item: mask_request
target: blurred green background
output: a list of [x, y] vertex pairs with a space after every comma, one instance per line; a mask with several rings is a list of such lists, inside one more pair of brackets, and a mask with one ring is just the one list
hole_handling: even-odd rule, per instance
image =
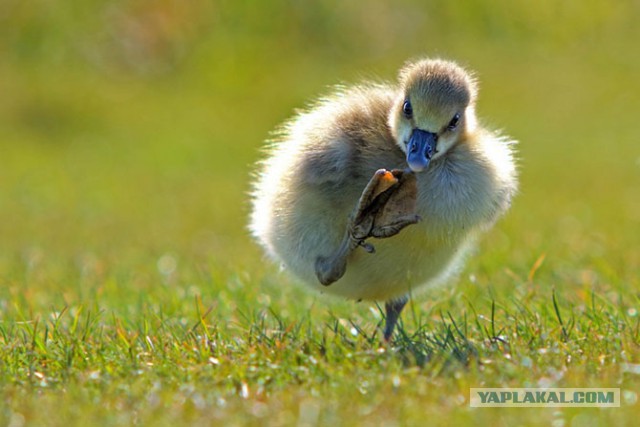
[[[546, 253], [551, 283], [613, 282], [639, 288], [640, 185], [640, 104], [639, 1], [631, 1], [409, 1], [248, 1], [162, 0], [102, 1], [3, 0], [0, 10], [0, 265], [5, 298], [28, 292], [32, 303], [51, 304], [52, 297], [72, 287], [82, 298], [109, 270], [125, 271], [168, 254], [183, 264], [213, 266], [221, 275], [262, 272], [263, 257], [245, 230], [252, 163], [260, 158], [260, 146], [274, 127], [331, 85], [371, 77], [392, 80], [404, 61], [415, 56], [440, 56], [457, 60], [477, 73], [481, 86], [478, 114], [489, 127], [499, 128], [520, 141], [521, 191], [510, 214], [484, 242], [474, 269], [494, 268], [493, 259], [511, 261], [502, 267], [524, 276], [536, 259]], [[28, 287], [37, 274], [39, 288]], [[139, 286], [155, 286], [142, 280]]]

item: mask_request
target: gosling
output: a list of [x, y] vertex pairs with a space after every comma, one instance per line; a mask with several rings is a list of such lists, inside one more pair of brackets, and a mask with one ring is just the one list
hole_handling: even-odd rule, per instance
[[483, 128], [477, 122], [475, 112], [477, 85], [471, 74], [454, 62], [438, 59], [410, 61], [400, 70], [397, 84], [364, 83], [351, 88], [339, 87], [282, 126], [268, 145], [266, 158], [259, 164], [252, 195], [251, 232], [271, 257], [312, 288], [351, 299], [385, 302], [386, 320], [383, 337], [389, 341], [409, 296], [421, 289], [431, 288], [449, 280], [460, 270], [465, 257], [481, 233], [489, 229], [508, 208], [518, 185], [514, 156], [515, 141]]

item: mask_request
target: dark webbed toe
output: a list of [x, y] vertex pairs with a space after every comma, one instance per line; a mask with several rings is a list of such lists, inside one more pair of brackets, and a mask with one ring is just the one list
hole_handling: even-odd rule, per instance
[[418, 222], [420, 218], [416, 213], [417, 185], [415, 174], [409, 171], [395, 170], [388, 172], [383, 170], [376, 173], [363, 193], [361, 200], [368, 200], [367, 204], [360, 203], [352, 224], [353, 236], [358, 239], [365, 239], [369, 237], [386, 238], [394, 236], [407, 226]]

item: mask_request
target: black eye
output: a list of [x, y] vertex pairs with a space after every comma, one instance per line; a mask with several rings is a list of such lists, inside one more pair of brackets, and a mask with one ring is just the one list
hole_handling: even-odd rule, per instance
[[455, 130], [459, 123], [460, 119], [460, 114], [458, 113], [456, 113], [447, 126], [447, 129], [451, 131]]
[[405, 100], [405, 101], [402, 108], [404, 114], [407, 119], [411, 119], [413, 114], [413, 110], [411, 104], [409, 100]]

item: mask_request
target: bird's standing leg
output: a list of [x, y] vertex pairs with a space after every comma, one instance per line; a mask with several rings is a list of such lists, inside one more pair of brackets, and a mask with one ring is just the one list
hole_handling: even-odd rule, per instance
[[316, 276], [323, 285], [328, 286], [342, 277], [346, 271], [348, 257], [357, 247], [362, 246], [367, 252], [371, 253], [375, 252], [374, 246], [366, 242], [366, 238], [373, 237], [384, 238], [393, 236], [409, 225], [414, 224], [419, 221], [419, 217], [415, 214], [416, 207], [417, 185], [414, 173], [398, 170], [388, 171], [384, 169], [377, 170], [363, 191], [350, 217], [344, 237], [338, 249], [330, 256], [321, 256], [317, 258], [315, 266]]
[[408, 296], [404, 296], [398, 299], [385, 302], [386, 320], [383, 335], [385, 342], [389, 342], [391, 338], [394, 331], [396, 325], [398, 321], [402, 310], [408, 301]]

